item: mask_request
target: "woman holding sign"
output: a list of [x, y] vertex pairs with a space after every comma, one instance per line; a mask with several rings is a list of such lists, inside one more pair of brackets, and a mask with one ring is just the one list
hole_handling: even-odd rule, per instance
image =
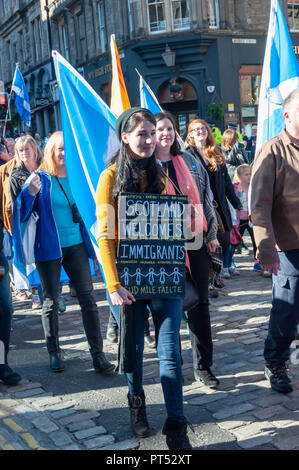
[[156, 332], [157, 350], [160, 363], [160, 377], [168, 416], [163, 428], [168, 448], [174, 450], [191, 449], [187, 434], [187, 424], [183, 412], [182, 377], [179, 334], [181, 318], [182, 301], [180, 297], [168, 299], [136, 299], [126, 288], [121, 285], [116, 266], [116, 250], [118, 239], [118, 207], [121, 193], [142, 193], [161, 194], [164, 190], [161, 171], [154, 155], [156, 143], [156, 122], [154, 117], [148, 110], [140, 108], [132, 108], [121, 114], [116, 123], [116, 133], [120, 141], [120, 149], [113, 159], [110, 165], [100, 176], [96, 195], [98, 226], [99, 231], [98, 240], [103, 268], [106, 280], [109, 304], [119, 324], [122, 310], [126, 319], [135, 311], [134, 336], [136, 347], [133, 351], [133, 369], [126, 373], [129, 388], [128, 399], [131, 415], [131, 425], [134, 433], [139, 437], [147, 437], [150, 432], [146, 414], [143, 379], [144, 324], [148, 304], [151, 310]]
[[[213, 349], [209, 308], [208, 294], [210, 259], [207, 251], [214, 252], [219, 244], [217, 240], [217, 222], [212, 205], [208, 175], [202, 166], [190, 153], [182, 152], [176, 136], [174, 118], [170, 113], [162, 112], [155, 115], [156, 121], [157, 142], [155, 155], [162, 167], [165, 174], [165, 184], [170, 194], [174, 191], [188, 195], [188, 199], [194, 204], [196, 200], [202, 202], [203, 212], [203, 227], [198, 227], [196, 237], [188, 243], [188, 256], [190, 272], [199, 292], [199, 304], [188, 312], [188, 323], [192, 348], [194, 373], [195, 379], [202, 382], [207, 386], [214, 388], [220, 383], [210, 370], [213, 357]], [[197, 184], [193, 196], [190, 190], [190, 180]], [[189, 181], [185, 178], [189, 174]]]

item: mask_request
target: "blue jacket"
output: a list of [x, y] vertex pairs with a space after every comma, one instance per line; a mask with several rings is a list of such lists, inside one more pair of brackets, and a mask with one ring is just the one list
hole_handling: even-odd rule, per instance
[[[20, 223], [26, 223], [29, 219], [32, 213], [36, 212], [39, 217], [36, 224], [36, 234], [34, 242], [34, 253], [35, 261], [47, 261], [62, 258], [62, 251], [59, 238], [58, 231], [53, 214], [51, 200], [51, 192], [52, 188], [51, 177], [43, 171], [39, 172], [41, 180], [41, 189], [37, 196], [32, 196], [28, 191], [30, 182], [36, 173], [32, 173], [25, 183], [23, 188], [16, 201], [19, 208]], [[89, 258], [95, 259], [96, 255], [87, 231], [83, 222], [80, 222], [80, 228], [84, 244], [85, 244]]]

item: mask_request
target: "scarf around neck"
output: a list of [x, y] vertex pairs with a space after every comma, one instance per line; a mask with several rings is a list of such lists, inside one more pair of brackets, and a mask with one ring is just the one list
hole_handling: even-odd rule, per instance
[[[181, 155], [171, 156], [174, 167], [179, 188], [182, 195], [186, 195], [188, 197], [189, 207], [191, 211], [191, 231], [193, 236], [197, 235], [202, 232], [207, 232], [207, 222], [203, 210], [198, 189], [187, 165]], [[167, 177], [166, 188], [167, 194], [174, 195], [176, 194], [175, 189], [171, 180]]]

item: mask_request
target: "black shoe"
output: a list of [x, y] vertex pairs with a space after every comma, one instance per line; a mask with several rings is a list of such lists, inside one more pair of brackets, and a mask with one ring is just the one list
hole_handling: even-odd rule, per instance
[[154, 338], [152, 338], [150, 334], [144, 336], [144, 340], [147, 346], [151, 348], [155, 348], [156, 344], [156, 342]]
[[112, 372], [115, 368], [114, 364], [110, 363], [106, 358], [103, 352], [102, 354], [94, 358], [93, 359], [93, 366], [97, 373], [105, 373]]
[[165, 423], [162, 430], [162, 434], [166, 436], [166, 442], [169, 450], [192, 450], [192, 448], [187, 435], [187, 423], [186, 419], [182, 422], [181, 422], [168, 418]]
[[50, 353], [50, 367], [53, 372], [60, 372], [64, 371], [65, 368], [61, 358], [61, 353], [59, 352], [54, 352]]
[[242, 252], [242, 245], [240, 244], [239, 243], [235, 249], [234, 253], [237, 254], [241, 254]]
[[225, 284], [223, 280], [220, 275], [215, 275], [213, 282], [213, 287], [218, 288], [224, 288]]
[[69, 286], [70, 290], [70, 296], [75, 297], [77, 297], [77, 294], [75, 289], [74, 286], [70, 285], [72, 286]]
[[208, 297], [213, 299], [214, 298], [218, 298], [219, 294], [217, 289], [211, 284], [210, 283], [208, 290]]
[[267, 379], [268, 379], [273, 390], [282, 393], [289, 393], [293, 391], [292, 385], [287, 373], [286, 364], [274, 366], [268, 365], [265, 366], [265, 375]]
[[244, 255], [249, 255], [251, 254], [251, 250], [244, 244], [246, 243], [241, 243], [242, 249], [242, 253], [246, 254]]
[[131, 426], [134, 434], [138, 437], [143, 438], [147, 437], [150, 433], [150, 428], [148, 423], [146, 414], [145, 397], [144, 392], [140, 396], [128, 394], [128, 402], [130, 409], [130, 414]]
[[107, 330], [106, 339], [111, 343], [118, 343], [118, 329], [113, 327], [112, 328], [108, 327]]
[[200, 381], [201, 382], [206, 386], [210, 387], [211, 388], [217, 387], [219, 385], [219, 381], [213, 374], [209, 368], [205, 369], [201, 369], [203, 370], [198, 369], [194, 369], [194, 376], [196, 381]]
[[5, 384], [11, 386], [17, 385], [21, 380], [22, 379], [20, 375], [12, 370], [8, 365], [0, 365], [0, 381], [1, 379], [4, 383]]

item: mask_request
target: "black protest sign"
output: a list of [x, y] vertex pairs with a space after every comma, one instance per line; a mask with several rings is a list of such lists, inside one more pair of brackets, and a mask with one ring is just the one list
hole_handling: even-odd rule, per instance
[[184, 229], [187, 217], [187, 196], [182, 196], [122, 193], [119, 202], [118, 224], [119, 232], [119, 239], [117, 264], [120, 283], [137, 298], [168, 297], [166, 298], [183, 297], [185, 292], [185, 246]]

